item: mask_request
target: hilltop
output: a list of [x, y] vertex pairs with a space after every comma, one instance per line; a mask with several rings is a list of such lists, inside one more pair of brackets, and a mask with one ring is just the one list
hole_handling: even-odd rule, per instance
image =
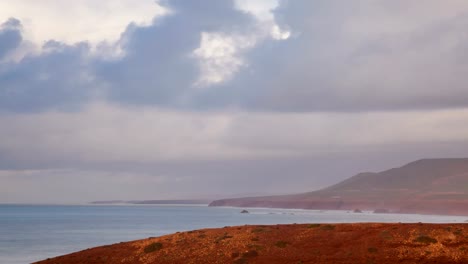
[[338, 210], [351, 210], [355, 209], [366, 210], [375, 210], [382, 212], [435, 214], [468, 215], [468, 159], [423, 159], [405, 165], [399, 168], [393, 168], [379, 173], [369, 172], [361, 173], [339, 183], [317, 191], [293, 195], [254, 197], [218, 200], [212, 202], [210, 206], [266, 207]]
[[252, 226], [229, 227], [185, 232], [159, 237], [99, 247], [39, 262], [37, 264], [52, 264], [65, 263], [72, 264], [85, 263], [89, 264], [108, 263], [143, 264], [157, 263], [162, 264], [219, 263], [225, 264], [266, 263], [270, 264], [281, 263], [295, 264], [316, 263], [332, 263], [336, 264], [353, 263], [378, 263], [382, 264], [407, 263], [468, 263], [468, 226], [463, 224], [302, 224], [300, 225]]

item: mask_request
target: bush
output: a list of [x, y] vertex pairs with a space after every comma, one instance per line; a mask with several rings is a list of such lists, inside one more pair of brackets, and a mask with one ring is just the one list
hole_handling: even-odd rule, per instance
[[380, 237], [385, 240], [391, 240], [393, 238], [389, 231], [387, 230], [385, 230], [380, 233]]
[[279, 241], [275, 243], [276, 246], [280, 248], [284, 248], [290, 243], [283, 241]]
[[253, 228], [252, 233], [262, 233], [266, 231], [264, 228], [259, 227], [254, 229]]
[[245, 264], [249, 263], [247, 261], [247, 259], [243, 258], [239, 258], [235, 260], [234, 260], [233, 264]]
[[215, 243], [218, 243], [223, 240], [232, 238], [233, 236], [228, 235], [228, 233], [224, 233], [223, 236], [219, 237], [215, 240]]
[[250, 250], [248, 251], [243, 253], [242, 256], [244, 258], [251, 258], [256, 257], [258, 256], [258, 252], [254, 250]]
[[428, 236], [422, 235], [418, 237], [413, 241], [416, 242], [426, 244], [438, 243], [437, 242], [437, 240]]
[[153, 243], [145, 247], [144, 250], [145, 253], [149, 253], [161, 250], [163, 246], [162, 243], [156, 242], [154, 243]]
[[320, 228], [322, 230], [334, 230], [335, 228], [335, 226], [333, 225], [325, 225]]

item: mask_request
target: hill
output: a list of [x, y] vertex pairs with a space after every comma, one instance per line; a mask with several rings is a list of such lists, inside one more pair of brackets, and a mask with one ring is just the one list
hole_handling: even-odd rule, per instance
[[156, 263], [160, 264], [231, 263], [235, 264], [256, 263], [291, 263], [295, 264], [316, 263], [332, 263], [336, 264], [351, 263], [378, 263], [382, 264], [405, 263], [468, 263], [468, 226], [463, 224], [304, 224], [300, 225], [252, 226], [230, 227], [185, 232], [156, 238], [152, 238], [90, 249], [68, 255], [42, 261], [37, 264], [52, 264], [65, 263], [72, 264], [85, 263], [89, 264], [108, 263], [145, 264]]
[[326, 210], [351, 210], [355, 209], [366, 210], [375, 210], [382, 212], [435, 214], [468, 215], [468, 159], [424, 159], [410, 163], [399, 168], [395, 168], [377, 173], [368, 172], [359, 174], [339, 183], [324, 189], [317, 191], [293, 195], [254, 197], [218, 200], [212, 202], [210, 206], [266, 207], [315, 209]]

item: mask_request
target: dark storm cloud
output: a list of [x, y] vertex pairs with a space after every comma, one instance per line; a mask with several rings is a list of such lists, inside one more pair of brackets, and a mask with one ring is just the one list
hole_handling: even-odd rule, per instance
[[0, 25], [0, 60], [7, 54], [11, 51], [18, 47], [22, 40], [21, 31], [21, 24], [19, 20], [12, 18]]

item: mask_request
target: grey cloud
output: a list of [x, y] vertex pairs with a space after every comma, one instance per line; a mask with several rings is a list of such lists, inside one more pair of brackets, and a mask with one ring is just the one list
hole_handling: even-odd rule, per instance
[[0, 25], [0, 61], [6, 55], [10, 52], [18, 47], [22, 40], [21, 29], [21, 24], [19, 20], [12, 18]]
[[[130, 105], [155, 105], [178, 109], [207, 110], [231, 108], [240, 108], [257, 111], [369, 111], [467, 107], [468, 95], [464, 79], [468, 70], [467, 51], [468, 5], [431, 0], [423, 7], [407, 1], [377, 1], [361, 0], [352, 2], [332, 1], [281, 1], [282, 5], [274, 13], [282, 28], [291, 28], [292, 37], [283, 41], [270, 39], [262, 42], [245, 54], [247, 64], [231, 80], [202, 89], [192, 87], [200, 73], [198, 62], [192, 53], [199, 46], [202, 32], [213, 32], [255, 34], [255, 21], [252, 16], [234, 9], [232, 1], [184, 1], [175, 0], [163, 2], [174, 10], [173, 14], [163, 18], [156, 18], [152, 25], [146, 26], [129, 25], [119, 42], [125, 55], [118, 59], [105, 59], [93, 56], [87, 43], [68, 45], [51, 41], [46, 47], [49, 51], [36, 56], [28, 56], [18, 63], [0, 63], [0, 108], [15, 111], [33, 111], [54, 108], [75, 108], [97, 98]], [[12, 40], [0, 42], [7, 47], [0, 48], [3, 53], [18, 44], [19, 31], [7, 29], [17, 27], [18, 21], [13, 20], [5, 24], [2, 37]]]
[[123, 59], [113, 62], [105, 62], [97, 63], [97, 73], [109, 86], [109, 93], [110, 99], [125, 103], [149, 105], [158, 105], [174, 107], [183, 107], [187, 102], [192, 87], [199, 73], [196, 60], [192, 56], [192, 52], [200, 45], [201, 32], [212, 31], [236, 31], [248, 26], [252, 21], [252, 17], [235, 10], [232, 1], [169, 1], [169, 6], [174, 10], [175, 14], [161, 20], [148, 27], [130, 26], [123, 35], [123, 48], [126, 54]]
[[407, 1], [361, 1], [284, 1], [282, 6], [274, 13], [282, 26], [292, 28], [292, 38], [282, 42], [264, 42], [249, 54], [249, 67], [236, 76], [235, 80], [201, 95], [196, 101], [199, 105], [220, 104], [240, 105], [244, 108], [265, 111], [368, 111], [422, 109], [436, 109], [468, 106], [468, 93], [464, 80], [468, 67], [466, 55], [468, 16], [468, 5], [430, 1], [423, 7]]
[[[467, 72], [467, 51], [468, 5], [462, 1], [427, 0], [423, 6], [415, 1], [334, 1], [326, 0], [304, 1], [284, 1], [275, 14], [281, 26], [292, 31], [291, 39], [281, 41], [267, 39], [245, 54], [247, 64], [230, 81], [203, 88], [192, 87], [200, 72], [196, 59], [190, 54], [199, 46], [201, 32], [254, 33], [256, 21], [250, 15], [234, 10], [231, 1], [165, 1], [176, 13], [163, 18], [158, 18], [149, 26], [129, 25], [119, 43], [125, 56], [117, 58], [98, 57], [88, 43], [69, 45], [50, 40], [40, 55], [29, 55], [18, 62], [0, 61], [0, 168], [0, 188], [15, 190], [1, 193], [0, 202], [15, 196], [14, 201], [57, 201], [71, 193], [70, 199], [81, 199], [91, 185], [94, 199], [131, 199], [178, 198], [185, 195], [225, 196], [250, 193], [281, 193], [313, 190], [366, 170], [377, 171], [425, 157], [458, 157], [466, 155], [468, 94], [464, 80]], [[21, 44], [21, 31], [17, 19], [4, 24], [0, 37], [0, 58]], [[38, 194], [37, 187], [45, 184], [49, 193]], [[37, 194], [37, 199], [28, 199], [27, 193]], [[135, 184], [127, 188], [129, 177]], [[446, 110], [428, 111], [436, 108], [451, 108]], [[36, 170], [32, 175], [22, 170]]]
[[[252, 16], [236, 10], [232, 1], [174, 1], [166, 2], [174, 10], [174, 14], [161, 18], [156, 18], [153, 24], [148, 26], [129, 25], [119, 42], [125, 56], [118, 59], [109, 59], [93, 56], [90, 46], [86, 42], [69, 45], [50, 40], [43, 48], [46, 52], [36, 55], [29, 55], [19, 62], [0, 64], [0, 108], [12, 111], [34, 111], [55, 108], [66, 109], [79, 107], [85, 102], [98, 98], [133, 105], [155, 105], [171, 107], [183, 107], [191, 100], [190, 95], [192, 87], [200, 71], [192, 52], [200, 45], [201, 32], [210, 31], [235, 32], [249, 28], [254, 19]], [[105, 49], [105, 44], [99, 47]]]
[[[129, 200], [142, 199], [170, 199], [199, 198], [210, 199], [256, 195], [284, 194], [310, 191], [330, 185], [363, 171], [380, 171], [399, 166], [420, 158], [422, 153], [431, 153], [430, 157], [438, 157], [435, 152], [441, 155], [457, 155], [452, 145], [413, 148], [365, 153], [358, 155], [337, 154], [319, 157], [305, 157], [290, 159], [268, 159], [254, 160], [157, 162], [153, 164], [103, 164], [74, 169], [45, 169], [0, 171], [0, 201], [15, 203], [22, 202], [63, 203], [86, 202], [97, 200], [125, 199]], [[466, 145], [459, 146], [458, 154], [465, 153]]]
[[68, 110], [77, 108], [82, 103], [90, 99], [94, 93], [97, 93], [99, 86], [93, 75], [89, 70], [89, 66], [87, 60], [85, 59], [89, 52], [89, 46], [85, 43], [79, 43], [72, 46], [53, 41], [49, 41], [43, 47], [45, 52], [39, 55], [26, 57], [18, 63], [10, 62], [0, 66], [0, 108], [12, 111], [26, 112], [50, 108], [58, 108]]
[[[396, 150], [406, 147], [434, 146], [444, 143], [454, 146], [464, 146], [468, 138], [468, 126], [465, 122], [468, 110], [459, 110], [424, 112], [354, 113], [306, 113], [285, 114], [275, 113], [246, 113], [232, 112], [212, 113], [176, 112], [152, 108], [124, 108], [118, 105], [94, 104], [76, 112], [53, 111], [41, 113], [15, 114], [0, 114], [0, 123], [6, 125], [0, 127], [0, 138], [5, 138], [0, 143], [0, 168], [9, 169], [25, 169], [69, 167], [85, 168], [93, 165], [120, 163], [133, 168], [149, 164], [165, 162], [210, 161], [220, 162], [238, 160], [289, 159], [351, 153], [364, 153]], [[434, 155], [440, 155], [439, 151], [434, 151]]]

